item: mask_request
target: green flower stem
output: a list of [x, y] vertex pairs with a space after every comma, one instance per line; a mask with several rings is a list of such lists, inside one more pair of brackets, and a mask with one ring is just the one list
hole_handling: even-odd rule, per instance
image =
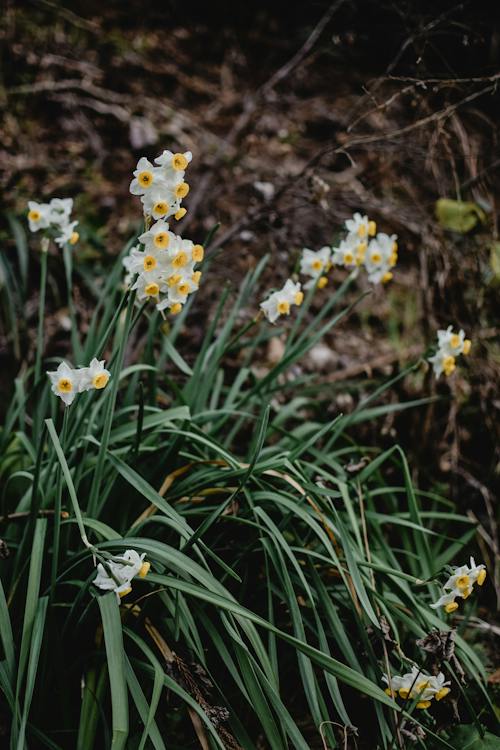
[[259, 311], [253, 319], [245, 325], [242, 328], [229, 342], [225, 347], [225, 351], [229, 352], [232, 348], [242, 337], [242, 336], [262, 319], [263, 315], [262, 311]]
[[41, 366], [44, 347], [44, 318], [46, 291], [47, 269], [47, 261], [49, 242], [49, 238], [43, 237], [41, 243], [41, 275], [40, 284], [39, 307], [38, 319], [37, 340], [35, 367], [35, 386], [41, 377]]
[[66, 276], [68, 300], [68, 306], [71, 324], [71, 339], [74, 361], [81, 363], [82, 353], [82, 349], [78, 334], [76, 315], [72, 292], [72, 258], [71, 249], [66, 243], [63, 247], [63, 256]]
[[[88, 394], [82, 394], [83, 399], [87, 396], [86, 402], [84, 402], [84, 408], [79, 410], [78, 417], [72, 427], [69, 443], [72, 446], [78, 435], [82, 425], [88, 415], [88, 410], [91, 400]], [[147, 300], [139, 309], [129, 326], [127, 330], [127, 337], [134, 328], [140, 318], [143, 311], [147, 304]], [[119, 349], [115, 349], [112, 353], [106, 367], [112, 370], [119, 354]], [[107, 338], [103, 337], [94, 355], [98, 358], [103, 355], [103, 350], [105, 346]], [[108, 338], [112, 329], [108, 328], [106, 335]], [[119, 316], [113, 318], [115, 325]], [[119, 310], [121, 311], [123, 302], [121, 300]], [[120, 369], [117, 373], [119, 377]], [[131, 294], [128, 290], [127, 295]], [[125, 295], [125, 300], [128, 298]]]
[[122, 368], [126, 345], [131, 327], [132, 316], [135, 300], [135, 293], [131, 293], [129, 297], [124, 325], [121, 332], [118, 328], [117, 335], [119, 338], [119, 345], [116, 358], [113, 369], [111, 385], [106, 405], [101, 443], [97, 459], [96, 467], [94, 472], [88, 506], [88, 516], [95, 516], [98, 503], [98, 493], [103, 473], [105, 460], [109, 442], [118, 389], [119, 383], [119, 376]]
[[[63, 477], [62, 467], [59, 464], [57, 472], [56, 492], [55, 496], [54, 511], [53, 540], [51, 568], [51, 578], [50, 597], [53, 598], [56, 584], [59, 556], [61, 525], [61, 515], [62, 499]], [[67, 437], [69, 414], [70, 407], [65, 407], [64, 410], [60, 442], [62, 450], [64, 451], [67, 443]]]

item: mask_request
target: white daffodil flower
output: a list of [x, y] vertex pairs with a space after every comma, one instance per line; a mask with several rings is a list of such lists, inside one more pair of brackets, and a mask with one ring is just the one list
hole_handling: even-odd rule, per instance
[[162, 271], [166, 271], [169, 264], [169, 257], [166, 250], [157, 249], [153, 246], [148, 249], [142, 250], [137, 246], [131, 250], [127, 259], [122, 262], [130, 273], [135, 273], [148, 274], [152, 273], [156, 275]]
[[430, 683], [430, 675], [427, 675], [417, 667], [413, 666], [410, 672], [403, 675], [401, 679], [402, 683], [398, 691], [399, 696], [405, 700], [417, 700], [416, 708], [421, 709], [425, 709], [430, 706], [433, 695], [429, 687]]
[[414, 665], [410, 672], [401, 676], [395, 675], [390, 678], [385, 674], [382, 679], [387, 685], [385, 692], [392, 697], [398, 696], [405, 700], [417, 700], [416, 708], [421, 709], [427, 709], [431, 704], [432, 699], [440, 700], [446, 696], [449, 692], [449, 688], [445, 686], [450, 684], [441, 672], [436, 676], [429, 675]]
[[144, 562], [145, 553], [139, 555], [136, 551], [131, 549], [126, 551], [123, 555], [118, 556], [106, 563], [106, 567], [101, 563], [98, 564], [96, 577], [93, 581], [94, 585], [103, 590], [115, 591], [118, 601], [132, 591], [131, 581], [137, 576], [144, 578], [147, 574], [150, 568], [150, 563]]
[[397, 235], [388, 235], [384, 233], [379, 233], [376, 237], [369, 242], [364, 261], [364, 265], [368, 274], [368, 280], [373, 283], [385, 283], [392, 278], [391, 268], [397, 263]]
[[308, 290], [314, 287], [318, 289], [324, 289], [327, 285], [329, 280], [328, 276], [324, 275], [317, 278], [311, 279], [303, 284], [303, 289]]
[[399, 689], [407, 687], [407, 681], [404, 676], [393, 675], [389, 678], [385, 673], [381, 680], [388, 686], [385, 690], [386, 694], [392, 697], [399, 693]]
[[476, 565], [475, 561], [473, 557], [471, 557], [470, 560], [469, 575], [473, 584], [476, 583], [480, 586], [482, 586], [486, 578], [487, 574], [486, 567], [484, 564]]
[[31, 232], [36, 232], [40, 229], [43, 229], [48, 227], [50, 223], [50, 208], [48, 204], [44, 204], [33, 201], [28, 201], [28, 216], [29, 228]]
[[455, 357], [446, 353], [439, 349], [433, 356], [428, 358], [428, 361], [432, 364], [434, 373], [437, 378], [444, 372], [447, 377], [452, 374], [456, 368]]
[[168, 269], [169, 275], [180, 274], [190, 276], [194, 269], [193, 251], [194, 245], [190, 240], [184, 240], [179, 236], [175, 236], [174, 240], [170, 244], [168, 250]]
[[49, 202], [50, 219], [50, 223], [58, 224], [62, 226], [66, 225], [69, 221], [71, 213], [73, 209], [73, 199], [69, 198], [64, 199], [54, 198]]
[[57, 245], [61, 247], [68, 243], [72, 245], [76, 243], [79, 237], [77, 231], [76, 233], [75, 228], [78, 224], [78, 221], [69, 222], [64, 225], [60, 225], [61, 234], [54, 240]]
[[137, 298], [141, 301], [148, 298], [159, 299], [160, 294], [165, 292], [169, 289], [162, 273], [155, 273], [154, 271], [146, 274], [144, 273], [139, 274], [135, 282], [131, 288], [137, 291]]
[[461, 591], [471, 589], [471, 579], [469, 575], [469, 567], [465, 565], [455, 568], [453, 573], [443, 587], [444, 590], [452, 590], [457, 589]]
[[333, 248], [332, 262], [336, 265], [342, 266], [347, 268], [351, 268], [360, 264], [360, 259], [363, 259], [366, 251], [366, 241], [362, 240], [355, 234], [349, 234], [346, 239], [341, 241], [338, 246]]
[[74, 201], [70, 198], [66, 199], [54, 198], [47, 204], [40, 204], [33, 201], [28, 202], [29, 211], [28, 216], [29, 227], [31, 231], [35, 232], [40, 229], [51, 228], [58, 231], [59, 235], [55, 238], [55, 242], [61, 247], [66, 244], [75, 244], [79, 238], [78, 232], [74, 231], [78, 223], [77, 221], [71, 222], [70, 217]]
[[482, 586], [486, 578], [487, 572], [484, 564], [476, 565], [474, 558], [470, 557], [470, 564], [452, 568], [452, 573], [446, 582], [443, 586], [444, 594], [434, 603], [430, 605], [434, 610], [442, 606], [447, 614], [455, 611], [458, 607], [457, 598], [467, 599], [473, 591], [474, 585]]
[[300, 264], [300, 273], [311, 277], [315, 279], [319, 278], [324, 272], [329, 270], [331, 254], [331, 249], [329, 246], [325, 246], [317, 251], [313, 251], [307, 248], [303, 248]]
[[453, 568], [452, 574], [442, 588], [446, 589], [444, 590], [457, 588], [461, 591], [466, 591], [471, 589], [475, 582], [482, 586], [486, 577], [486, 567], [482, 564], [476, 565], [473, 556], [470, 559], [470, 565], [465, 565]]
[[172, 314], [176, 315], [180, 313], [182, 309], [182, 304], [179, 302], [173, 302], [169, 294], [164, 299], [157, 303], [156, 309], [162, 312], [167, 309]]
[[201, 272], [192, 270], [193, 264], [189, 262], [188, 266], [184, 266], [166, 278], [167, 293], [166, 297], [157, 304], [157, 309], [161, 311], [167, 309], [173, 314], [178, 314], [181, 310], [183, 305], [186, 301], [188, 296], [198, 289], [201, 276]]
[[175, 236], [169, 229], [169, 224], [163, 220], [159, 220], [153, 224], [153, 225], [150, 229], [139, 236], [139, 242], [145, 245], [146, 250], [154, 249], [159, 250], [166, 250]]
[[169, 283], [169, 289], [168, 293], [169, 303], [182, 305], [186, 302], [187, 298], [194, 290], [194, 286], [190, 280], [191, 273], [189, 277], [182, 275], [176, 283], [171, 285]]
[[442, 700], [450, 692], [450, 688], [447, 686], [451, 684], [451, 682], [446, 680], [445, 675], [441, 672], [436, 676], [430, 676], [429, 681], [428, 691], [432, 693], [433, 697], [438, 701]]
[[180, 205], [180, 201], [174, 199], [173, 191], [168, 189], [163, 183], [158, 187], [156, 187], [140, 197], [143, 204], [144, 214], [152, 216], [154, 220], [165, 219], [175, 214], [179, 209]]
[[458, 597], [463, 597], [459, 589], [454, 589], [449, 592], [444, 594], [435, 602], [429, 605], [433, 609], [444, 608], [445, 612], [449, 614], [458, 609], [458, 603], [454, 600]]
[[446, 330], [438, 330], [437, 334], [438, 340], [438, 348], [444, 353], [456, 357], [463, 353], [466, 354], [469, 352], [471, 343], [465, 337], [465, 333], [462, 329], [457, 333], [453, 332], [453, 328], [450, 324]]
[[180, 173], [183, 175], [190, 162], [192, 161], [192, 152], [188, 151], [181, 153], [174, 153], [169, 150], [164, 150], [162, 154], [155, 159], [155, 163], [159, 165], [163, 170], [165, 176], [171, 178]]
[[355, 234], [360, 239], [365, 239], [369, 237], [373, 237], [376, 233], [376, 223], [368, 219], [368, 216], [363, 216], [358, 212], [353, 215], [352, 219], [346, 220], [345, 227], [350, 234]]
[[67, 407], [74, 401], [75, 397], [79, 390], [80, 372], [72, 368], [65, 362], [61, 362], [56, 371], [46, 371], [52, 385], [51, 389], [54, 394], [60, 397]]
[[189, 189], [186, 183], [177, 184], [164, 182], [157, 189], [140, 196], [142, 201], [145, 213], [150, 215], [156, 220], [162, 218], [166, 219], [172, 216], [178, 220], [186, 213], [186, 209], [180, 209], [182, 198], [186, 196]]
[[261, 303], [260, 307], [270, 322], [274, 323], [279, 316], [289, 314], [292, 305], [300, 305], [303, 300], [303, 294], [300, 283], [295, 283], [289, 278], [282, 289], [271, 294], [268, 299]]
[[78, 372], [79, 376], [79, 393], [93, 389], [99, 390], [105, 388], [110, 378], [111, 374], [105, 367], [105, 360], [100, 361], [96, 358], [93, 358], [88, 367], [79, 368]]
[[433, 366], [434, 373], [438, 378], [443, 372], [447, 376], [451, 375], [456, 368], [456, 357], [461, 354], [468, 355], [471, 348], [471, 341], [465, 338], [465, 332], [462, 330], [455, 334], [451, 325], [446, 329], [440, 329], [437, 333], [438, 344], [436, 353], [427, 359]]
[[164, 182], [164, 178], [161, 170], [156, 167], [145, 157], [141, 157], [138, 162], [136, 168], [133, 173], [134, 177], [130, 184], [129, 191], [134, 195], [141, 196], [149, 192], [153, 188], [161, 187]]

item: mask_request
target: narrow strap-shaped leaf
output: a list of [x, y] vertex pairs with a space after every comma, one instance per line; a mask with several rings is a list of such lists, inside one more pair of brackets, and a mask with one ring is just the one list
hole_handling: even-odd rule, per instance
[[104, 664], [99, 672], [95, 668], [91, 668], [85, 675], [82, 698], [76, 750], [86, 750], [96, 745], [95, 739], [99, 717], [104, 699], [104, 692], [107, 687], [106, 672], [106, 668]]
[[231, 612], [243, 620], [249, 620], [255, 624], [275, 634], [281, 639], [306, 655], [319, 666], [335, 675], [342, 682], [386, 705], [394, 709], [398, 709], [397, 705], [387, 696], [381, 688], [366, 677], [330, 656], [323, 653], [314, 647], [276, 627], [258, 615], [234, 601], [228, 598], [202, 588], [201, 586], [168, 576], [156, 574], [150, 574], [150, 580], [173, 589], [177, 589], [222, 609]]
[[6, 673], [11, 684], [14, 677], [15, 661], [14, 641], [11, 623], [8, 608], [2, 583], [0, 579], [0, 636], [5, 656]]
[[83, 543], [88, 547], [90, 546], [85, 530], [83, 519], [75, 489], [69, 468], [56, 431], [52, 419], [47, 419], [45, 422], [52, 441], [65, 479], [72, 504], [74, 513], [76, 518]]
[[31, 553], [29, 573], [25, 607], [17, 678], [16, 695], [19, 695], [21, 685], [30, 648], [31, 637], [37, 609], [43, 561], [44, 546], [47, 527], [47, 519], [43, 518], [39, 518], [36, 522]]
[[149, 706], [140, 683], [136, 675], [128, 658], [126, 658], [125, 663], [126, 676], [131, 695], [145, 728], [143, 734], [140, 745], [140, 750], [143, 750], [148, 737], [156, 750], [165, 750], [165, 746], [154, 718], [163, 686], [163, 672], [160, 668], [159, 672], [155, 669], [153, 695]]
[[32, 633], [28, 666], [25, 691], [24, 692], [24, 700], [22, 720], [17, 745], [17, 750], [25, 750], [26, 745], [25, 740], [27, 722], [33, 696], [41, 647], [48, 604], [48, 597], [44, 597], [39, 600]]
[[129, 716], [127, 684], [125, 674], [125, 657], [123, 643], [122, 627], [118, 602], [115, 593], [111, 592], [97, 598], [101, 614], [106, 652], [111, 694], [112, 718], [112, 750], [121, 750], [125, 748], [129, 732]]
[[262, 450], [267, 430], [270, 408], [268, 405], [264, 410], [256, 430], [255, 447], [250, 463], [239, 485], [234, 492], [211, 513], [202, 523], [191, 537], [182, 548], [182, 552], [186, 552], [213, 524], [221, 516], [224, 511], [241, 492], [251, 476]]
[[191, 368], [179, 353], [167, 336], [162, 343], [165, 351], [169, 357], [172, 361], [183, 374], [190, 376], [192, 376], [193, 372]]

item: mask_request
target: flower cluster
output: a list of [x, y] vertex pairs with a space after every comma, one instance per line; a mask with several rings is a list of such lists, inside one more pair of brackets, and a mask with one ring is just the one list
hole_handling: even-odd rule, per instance
[[288, 315], [292, 305], [300, 306], [304, 297], [300, 283], [295, 283], [289, 278], [282, 289], [271, 294], [265, 301], [259, 305], [264, 314], [272, 324], [282, 315]]
[[147, 226], [154, 220], [152, 226], [139, 236], [139, 245], [134, 246], [123, 262], [128, 273], [126, 283], [133, 283], [132, 289], [137, 291], [138, 300], [153, 299], [159, 311], [167, 309], [173, 314], [179, 313], [188, 296], [198, 289], [202, 271], [195, 270], [196, 264], [202, 261], [204, 256], [204, 247], [171, 232], [166, 219], [173, 215], [175, 219], [181, 219], [187, 211], [179, 205], [190, 189], [184, 178], [185, 170], [192, 158], [191, 152], [173, 154], [170, 150], [165, 152], [155, 160], [156, 167], [144, 157], [139, 160], [130, 187], [131, 194], [141, 195]]
[[451, 683], [445, 680], [445, 675], [441, 672], [436, 676], [429, 675], [422, 672], [419, 668], [414, 666], [410, 672], [400, 676], [390, 676], [384, 675], [382, 679], [387, 685], [385, 692], [392, 697], [398, 695], [405, 700], [417, 700], [416, 708], [421, 709], [428, 709], [433, 699], [438, 701], [445, 697], [451, 690], [447, 686]]
[[[305, 290], [315, 287], [322, 289], [328, 284], [328, 273], [333, 265], [356, 269], [363, 265], [367, 272], [369, 281], [373, 283], [386, 282], [392, 278], [391, 269], [397, 264], [397, 235], [376, 234], [376, 223], [356, 212], [353, 217], [345, 222], [347, 234], [336, 247], [324, 246], [315, 252], [307, 247], [303, 249], [300, 261], [300, 273], [309, 278], [304, 285]], [[267, 318], [273, 323], [280, 315], [289, 314], [292, 303], [300, 305], [303, 299], [301, 285], [288, 280], [282, 290], [273, 293], [260, 306]]]
[[73, 368], [65, 362], [61, 363], [56, 370], [47, 372], [52, 385], [51, 389], [54, 394], [60, 397], [66, 406], [71, 405], [77, 394], [86, 391], [95, 389], [99, 390], [104, 388], [108, 383], [110, 376], [110, 372], [104, 368], [105, 360], [100, 361], [95, 358], [93, 358], [88, 367]]
[[186, 209], [181, 208], [182, 199], [189, 193], [189, 185], [184, 179], [186, 169], [192, 158], [192, 152], [176, 153], [166, 150], [155, 160], [156, 168], [145, 156], [139, 159], [130, 188], [131, 194], [140, 196], [145, 216], [151, 216], [154, 220], [165, 219], [173, 215], [179, 221], [186, 213]]
[[436, 353], [427, 360], [433, 365], [434, 372], [437, 378], [444, 372], [446, 376], [451, 375], [456, 367], [456, 357], [461, 354], [468, 355], [471, 348], [471, 341], [465, 338], [465, 333], [461, 329], [458, 334], [453, 332], [453, 328], [450, 324], [446, 330], [438, 330], [437, 334], [438, 340]]
[[195, 270], [196, 264], [202, 261], [204, 256], [204, 248], [171, 232], [167, 222], [160, 220], [138, 237], [141, 245], [134, 246], [123, 262], [128, 274], [129, 283], [138, 275], [131, 289], [137, 290], [138, 300], [153, 298], [159, 311], [168, 308], [173, 315], [179, 313], [190, 294], [198, 289], [202, 271]]
[[396, 265], [398, 257], [397, 236], [380, 233], [376, 234], [376, 223], [356, 212], [353, 217], [344, 223], [348, 234], [334, 247], [325, 246], [316, 252], [307, 248], [303, 248], [300, 264], [300, 272], [311, 278], [303, 287], [307, 289], [316, 286], [321, 289], [326, 286], [328, 280], [327, 273], [333, 265], [355, 270], [363, 265], [368, 275], [368, 280], [373, 283], [385, 283], [392, 279], [392, 268]]
[[364, 267], [368, 275], [368, 280], [373, 283], [386, 283], [392, 279], [391, 269], [396, 265], [398, 257], [397, 235], [388, 235], [384, 233], [377, 233], [376, 223], [360, 213], [355, 213], [352, 218], [345, 222], [345, 227], [348, 235], [340, 242], [338, 246], [333, 248], [332, 263], [347, 268]]
[[74, 230], [78, 223], [77, 221], [71, 221], [71, 214], [73, 206], [73, 200], [70, 198], [66, 199], [54, 198], [48, 203], [38, 203], [34, 201], [28, 201], [28, 217], [29, 227], [32, 232], [36, 232], [41, 229], [51, 229], [59, 234], [55, 237], [55, 242], [61, 247], [67, 243], [75, 245], [79, 238], [79, 234]]
[[133, 590], [131, 584], [133, 578], [137, 576], [144, 578], [149, 571], [151, 566], [149, 562], [144, 562], [145, 553], [139, 555], [136, 550], [129, 549], [123, 555], [115, 557], [104, 564], [99, 563], [97, 567], [97, 574], [93, 582], [95, 586], [103, 590], [110, 591], [114, 591], [119, 601]]
[[460, 598], [465, 599], [469, 597], [472, 592], [475, 582], [478, 586], [482, 586], [486, 578], [487, 572], [484, 564], [476, 565], [473, 557], [470, 557], [470, 566], [466, 565], [453, 568], [452, 573], [443, 587], [444, 593], [434, 604], [429, 605], [435, 609], [443, 607], [446, 613], [450, 613], [456, 610], [459, 606], [455, 599]]

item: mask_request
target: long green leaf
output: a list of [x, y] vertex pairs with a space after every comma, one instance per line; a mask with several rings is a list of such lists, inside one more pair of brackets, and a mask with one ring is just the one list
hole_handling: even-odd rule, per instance
[[112, 750], [123, 750], [127, 742], [129, 731], [129, 715], [127, 683], [125, 673], [125, 656], [123, 644], [123, 638], [119, 607], [115, 594], [111, 592], [97, 598], [101, 614], [106, 652], [111, 694], [112, 718]]

